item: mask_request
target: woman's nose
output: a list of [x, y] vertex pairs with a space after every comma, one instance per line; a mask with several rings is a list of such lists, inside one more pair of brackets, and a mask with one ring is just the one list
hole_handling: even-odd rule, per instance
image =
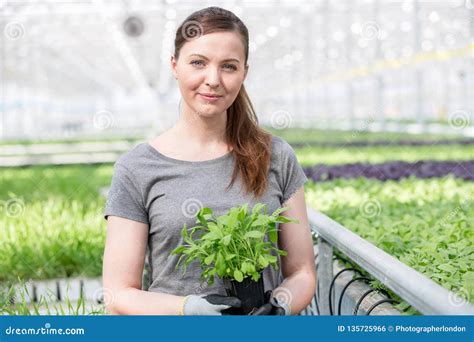
[[220, 76], [219, 71], [215, 68], [209, 68], [206, 74], [206, 80], [205, 78], [206, 85], [210, 86], [211, 87], [215, 87], [219, 86], [220, 82]]

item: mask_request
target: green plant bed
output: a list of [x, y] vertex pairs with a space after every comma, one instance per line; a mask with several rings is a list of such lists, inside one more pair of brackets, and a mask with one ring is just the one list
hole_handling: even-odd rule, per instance
[[449, 290], [457, 293], [466, 300], [474, 301], [474, 228], [472, 220], [474, 213], [472, 198], [474, 191], [474, 183], [448, 177], [440, 179], [421, 180], [412, 178], [399, 181], [381, 181], [363, 179], [349, 180], [339, 180], [323, 183], [309, 183], [306, 188], [307, 203], [375, 245]]
[[76, 200], [66, 201], [50, 199], [45, 201], [25, 202], [21, 216], [3, 216], [0, 223], [4, 228], [0, 230], [0, 281], [15, 280], [18, 276], [24, 279], [47, 279], [60, 277], [83, 276], [99, 276], [101, 272], [101, 265], [103, 250], [105, 242], [105, 223], [101, 215], [102, 204], [98, 201], [85, 203]]
[[422, 160], [474, 160], [474, 151], [471, 145], [436, 145], [434, 146], [396, 146], [358, 147], [308, 147], [296, 148], [295, 151], [298, 160], [302, 166], [311, 166], [315, 164], [327, 164], [332, 165], [354, 163], [358, 162], [379, 163], [396, 160], [410, 162], [414, 162]]
[[461, 136], [457, 134], [415, 134], [396, 132], [373, 132], [353, 130], [354, 131], [328, 130], [298, 128], [291, 128], [279, 130], [266, 127], [264, 128], [273, 134], [281, 137], [291, 143], [305, 143], [310, 142], [314, 143], [318, 142], [323, 143], [336, 143], [359, 142], [370, 142], [382, 140], [390, 140], [395, 142], [401, 140], [440, 140], [459, 139]]
[[2, 168], [0, 174], [0, 200], [5, 201], [9, 193], [13, 196], [22, 197], [26, 202], [43, 201], [51, 198], [59, 200], [66, 200], [75, 199], [84, 203], [89, 201], [98, 199], [99, 188], [109, 186], [113, 172], [113, 164], [99, 164], [97, 165], [50, 166], [14, 167]]
[[91, 166], [41, 167], [2, 169], [0, 191], [3, 195], [0, 199], [3, 212], [0, 218], [0, 275], [0, 281], [16, 280], [19, 275], [22, 279], [44, 279], [84, 275], [93, 277], [101, 275], [103, 249], [105, 241], [105, 221], [102, 216], [105, 199], [100, 196], [99, 189], [110, 184], [112, 165]]

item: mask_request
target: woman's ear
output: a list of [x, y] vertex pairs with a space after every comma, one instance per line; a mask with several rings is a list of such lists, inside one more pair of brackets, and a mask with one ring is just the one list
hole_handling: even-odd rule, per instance
[[177, 62], [175, 57], [173, 54], [170, 59], [170, 61], [172, 72], [174, 76], [175, 79], [178, 79], [177, 70], [176, 65], [177, 67]]

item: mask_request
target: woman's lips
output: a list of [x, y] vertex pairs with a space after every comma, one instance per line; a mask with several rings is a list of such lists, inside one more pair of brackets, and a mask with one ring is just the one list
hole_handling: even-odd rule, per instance
[[222, 97], [223, 96], [209, 96], [201, 94], [199, 94], [204, 100], [209, 101], [216, 101]]

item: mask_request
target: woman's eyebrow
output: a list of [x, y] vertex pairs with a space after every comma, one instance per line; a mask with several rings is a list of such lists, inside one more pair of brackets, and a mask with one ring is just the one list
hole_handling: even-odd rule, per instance
[[[234, 58], [230, 58], [228, 59], [222, 60], [222, 62], [233, 61], [238, 62], [236, 63], [240, 63], [240, 61], [238, 59]], [[193, 56], [197, 56], [207, 60], [209, 59], [205, 56], [200, 54], [192, 54], [190, 55], [189, 56], [189, 57]]]

